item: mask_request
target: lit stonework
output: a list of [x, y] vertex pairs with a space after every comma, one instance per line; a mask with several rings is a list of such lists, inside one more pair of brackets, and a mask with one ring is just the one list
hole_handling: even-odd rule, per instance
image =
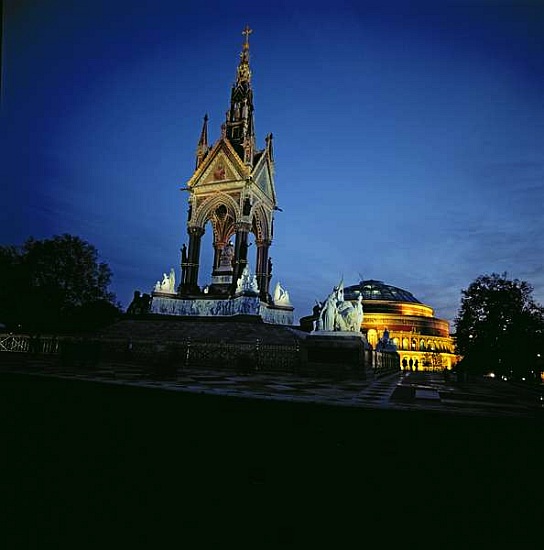
[[[402, 365], [408, 369], [429, 370], [439, 370], [445, 367], [450, 368], [456, 364], [455, 343], [449, 332], [449, 325], [447, 321], [434, 317], [434, 311], [430, 306], [423, 304], [408, 291], [373, 280], [365, 280], [356, 285], [344, 287], [344, 299], [356, 302], [359, 292], [362, 297], [364, 316], [361, 329], [369, 344], [375, 349], [385, 330], [388, 330], [390, 340], [396, 345]], [[314, 314], [301, 319], [301, 327], [306, 330], [312, 330], [312, 322], [316, 317], [316, 309]]]
[[[256, 247], [255, 272], [261, 301], [272, 302], [269, 290], [271, 275], [271, 264], [269, 252], [273, 237], [273, 219], [277, 206], [274, 182], [274, 166], [272, 133], [266, 137], [264, 149], [256, 149], [253, 113], [254, 109], [249, 62], [249, 36], [252, 31], [247, 26], [242, 33], [245, 37], [234, 83], [231, 90], [230, 106], [221, 129], [221, 137], [212, 145], [208, 145], [208, 116], [205, 117], [196, 153], [196, 169], [184, 190], [188, 191], [188, 218], [187, 222], [188, 244], [182, 256], [181, 270], [182, 276], [179, 293], [183, 297], [199, 295], [200, 291], [198, 284], [200, 257], [200, 244], [209, 221], [213, 235], [214, 255], [212, 281], [206, 292], [211, 296], [232, 296], [235, 292], [237, 282], [248, 263], [248, 236], [253, 233]], [[230, 261], [225, 261], [226, 250], [231, 249]]]
[[[274, 213], [278, 210], [274, 180], [273, 134], [266, 135], [264, 148], [257, 149], [254, 125], [254, 108], [251, 81], [249, 36], [252, 31], [247, 26], [242, 33], [245, 37], [230, 97], [230, 105], [218, 139], [212, 144], [208, 142], [208, 116], [205, 115], [197, 146], [195, 171], [182, 190], [187, 192], [187, 239], [181, 248], [181, 279], [179, 285], [175, 287], [175, 270], [156, 283], [150, 297], [143, 300], [137, 297], [132, 309], [158, 315], [208, 317], [226, 317], [238, 315], [251, 315], [260, 317], [265, 323], [293, 325], [293, 310], [288, 293], [278, 282], [273, 297], [270, 292], [272, 273], [272, 262], [269, 253], [273, 238]], [[206, 231], [211, 231], [213, 240], [213, 264], [210, 284], [199, 285], [199, 275], [202, 239]], [[250, 267], [249, 248], [253, 243], [255, 253], [254, 268]], [[252, 234], [254, 243], [248, 241]]]
[[449, 333], [449, 325], [447, 321], [434, 317], [434, 312], [432, 308], [420, 302], [410, 293], [402, 289], [378, 281], [368, 280], [346, 288], [345, 293], [346, 299], [355, 299], [355, 292], [361, 292], [363, 299], [364, 318], [361, 331], [366, 334], [368, 341], [374, 348], [386, 328], [389, 332], [390, 338], [397, 347], [402, 365], [410, 368], [410, 359], [413, 370], [417, 366], [419, 370], [431, 370], [451, 367], [456, 363], [455, 344]]

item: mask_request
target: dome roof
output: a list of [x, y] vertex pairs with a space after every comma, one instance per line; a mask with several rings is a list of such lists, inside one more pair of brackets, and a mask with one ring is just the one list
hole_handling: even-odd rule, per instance
[[360, 284], [345, 287], [344, 292], [344, 296], [346, 300], [356, 300], [358, 293], [361, 293], [364, 301], [369, 300], [375, 300], [401, 302], [422, 303], [409, 292], [400, 288], [386, 284], [381, 281], [375, 280], [366, 280], [358, 282]]

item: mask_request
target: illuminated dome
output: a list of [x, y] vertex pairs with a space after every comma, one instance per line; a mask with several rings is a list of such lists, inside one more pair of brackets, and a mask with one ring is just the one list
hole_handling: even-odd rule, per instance
[[377, 280], [362, 281], [357, 285], [349, 286], [344, 289], [344, 295], [346, 300], [356, 300], [358, 293], [361, 293], [364, 301], [371, 300], [377, 300], [403, 302], [422, 303], [409, 292], [403, 289], [389, 285]]
[[[449, 332], [449, 323], [445, 320], [435, 317], [433, 308], [417, 299], [411, 292], [378, 280], [364, 280], [356, 284], [344, 288], [344, 301], [356, 301], [361, 294], [364, 315], [361, 330], [374, 350], [385, 330], [389, 331], [389, 336], [397, 348], [403, 368], [408, 369], [434, 370], [452, 367], [457, 361], [454, 341]], [[313, 323], [319, 315], [319, 306], [311, 315], [300, 319], [301, 329], [311, 332], [313, 328]]]

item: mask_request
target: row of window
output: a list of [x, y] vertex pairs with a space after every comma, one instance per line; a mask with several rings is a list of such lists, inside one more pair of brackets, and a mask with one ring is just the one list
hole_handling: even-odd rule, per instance
[[444, 342], [438, 342], [434, 340], [428, 340], [420, 339], [419, 341], [415, 338], [409, 339], [405, 337], [400, 343], [398, 338], [393, 338], [393, 342], [394, 342], [398, 349], [416, 351], [428, 351], [447, 352], [451, 352], [451, 346]]
[[[398, 337], [393, 337], [392, 340], [398, 350], [413, 351], [423, 351], [438, 352], [453, 353], [453, 346], [447, 342], [439, 341], [428, 339], [426, 340], [422, 338], [421, 339], [404, 337], [401, 341]], [[368, 332], [368, 341], [372, 346], [376, 346], [378, 340], [377, 331], [371, 328]]]

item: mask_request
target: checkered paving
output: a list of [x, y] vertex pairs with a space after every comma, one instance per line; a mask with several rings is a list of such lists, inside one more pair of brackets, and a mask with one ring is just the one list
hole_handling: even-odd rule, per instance
[[38, 368], [31, 366], [13, 368], [8, 370], [59, 377], [99, 381], [107, 383], [131, 385], [175, 391], [259, 399], [305, 402], [364, 408], [381, 408], [405, 410], [424, 410], [474, 415], [501, 416], [533, 416], [542, 413], [542, 396], [539, 390], [520, 392], [513, 387], [498, 381], [480, 380], [464, 385], [445, 380], [441, 373], [398, 373], [375, 379], [371, 373], [366, 380], [336, 380], [313, 377], [300, 377], [284, 374], [256, 373], [245, 375], [225, 371], [181, 370], [171, 379], [152, 379], [144, 375], [140, 367], [123, 364], [115, 364], [89, 369], [61, 367], [48, 365]]

